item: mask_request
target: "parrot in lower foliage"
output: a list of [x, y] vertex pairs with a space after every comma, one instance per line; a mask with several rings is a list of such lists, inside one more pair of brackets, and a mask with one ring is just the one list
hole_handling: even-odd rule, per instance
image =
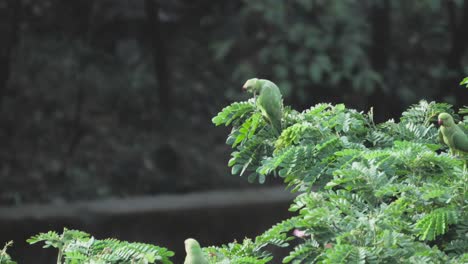
[[[254, 98], [256, 97], [256, 107], [260, 110], [264, 118], [271, 124], [275, 131], [278, 135], [281, 133], [282, 129], [281, 121], [283, 113], [283, 102], [282, 95], [278, 87], [272, 82], [268, 80], [262, 79], [254, 78], [246, 81], [246, 82], [243, 86], [243, 90], [254, 94]], [[258, 98], [256, 96], [258, 93]]]
[[208, 264], [208, 260], [205, 257], [200, 246], [200, 244], [194, 239], [190, 238], [185, 240], [185, 249], [187, 254], [185, 259], [184, 264]]
[[438, 124], [440, 125], [439, 132], [439, 141], [445, 144], [449, 147], [452, 154], [468, 154], [468, 135], [464, 131], [462, 124], [456, 125], [451, 115], [447, 113], [441, 113], [438, 117]]

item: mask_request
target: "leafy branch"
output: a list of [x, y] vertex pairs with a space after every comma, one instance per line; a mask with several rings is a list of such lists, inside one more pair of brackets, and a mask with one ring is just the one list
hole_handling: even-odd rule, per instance
[[6, 251], [7, 251], [7, 248], [13, 245], [13, 241], [8, 241], [0, 252], [0, 264], [16, 264], [16, 262], [11, 259], [11, 258]]
[[73, 264], [90, 263], [156, 263], [169, 264], [173, 263], [168, 259], [174, 255], [174, 253], [164, 248], [152, 245], [140, 243], [133, 243], [111, 239], [98, 240], [86, 233], [81, 231], [64, 229], [63, 234], [59, 234], [53, 231], [36, 235], [27, 240], [31, 245], [40, 242], [45, 242], [44, 248], [53, 247], [58, 249], [57, 263]]

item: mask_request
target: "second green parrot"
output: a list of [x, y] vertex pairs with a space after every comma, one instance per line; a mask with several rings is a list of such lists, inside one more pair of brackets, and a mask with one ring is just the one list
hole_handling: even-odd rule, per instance
[[[246, 82], [243, 86], [243, 90], [254, 94], [254, 97], [256, 97], [256, 106], [261, 112], [264, 117], [272, 126], [277, 134], [281, 134], [282, 128], [281, 120], [283, 113], [283, 102], [282, 95], [278, 87], [272, 82], [268, 80], [264, 79], [253, 78], [246, 81]], [[258, 97], [255, 96], [258, 94]]]
[[460, 125], [456, 125], [451, 115], [447, 113], [441, 113], [438, 117], [438, 124], [440, 125], [439, 132], [439, 141], [445, 144], [449, 147], [452, 154], [464, 154], [468, 153], [468, 135], [464, 131]]
[[185, 249], [187, 254], [185, 259], [184, 264], [208, 264], [208, 260], [205, 257], [203, 253], [199, 243], [194, 239], [190, 238], [187, 238], [184, 243], [185, 245]]

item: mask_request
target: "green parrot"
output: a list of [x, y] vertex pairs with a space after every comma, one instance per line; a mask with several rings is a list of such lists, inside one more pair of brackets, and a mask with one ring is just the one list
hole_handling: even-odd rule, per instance
[[[253, 78], [248, 80], [243, 86], [243, 90], [254, 94], [254, 98], [256, 97], [256, 105], [261, 112], [265, 119], [271, 124], [275, 131], [278, 135], [281, 133], [282, 129], [281, 121], [283, 113], [283, 104], [282, 95], [278, 87], [272, 82], [264, 79]], [[258, 93], [258, 98], [256, 96]]]
[[452, 155], [459, 154], [464, 154], [468, 153], [468, 135], [464, 131], [462, 124], [456, 125], [451, 115], [447, 113], [441, 113], [438, 117], [438, 124], [440, 125], [439, 132], [439, 141], [447, 145], [450, 149]]
[[194, 239], [190, 238], [189, 238], [184, 241], [185, 246], [185, 249], [187, 254], [185, 259], [184, 264], [208, 264], [208, 261], [203, 254], [202, 250], [199, 243]]

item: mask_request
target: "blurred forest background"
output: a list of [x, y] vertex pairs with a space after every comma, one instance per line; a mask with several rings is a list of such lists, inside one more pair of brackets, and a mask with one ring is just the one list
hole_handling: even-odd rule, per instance
[[460, 106], [468, 103], [466, 90], [457, 85], [468, 72], [468, 0], [342, 0], [338, 1], [314, 0], [222, 0], [100, 0], [61, 1], [57, 0], [0, 0], [0, 204], [18, 204], [28, 202], [59, 202], [103, 197], [190, 191], [245, 186], [245, 180], [231, 177], [227, 165], [229, 149], [224, 143], [227, 129], [215, 128], [210, 119], [229, 102], [249, 98], [240, 89], [246, 78], [257, 77], [272, 79], [282, 90], [286, 103], [299, 111], [319, 102], [343, 102], [348, 106], [367, 112], [373, 105], [377, 121], [399, 116], [402, 110], [422, 99], [444, 101]]

